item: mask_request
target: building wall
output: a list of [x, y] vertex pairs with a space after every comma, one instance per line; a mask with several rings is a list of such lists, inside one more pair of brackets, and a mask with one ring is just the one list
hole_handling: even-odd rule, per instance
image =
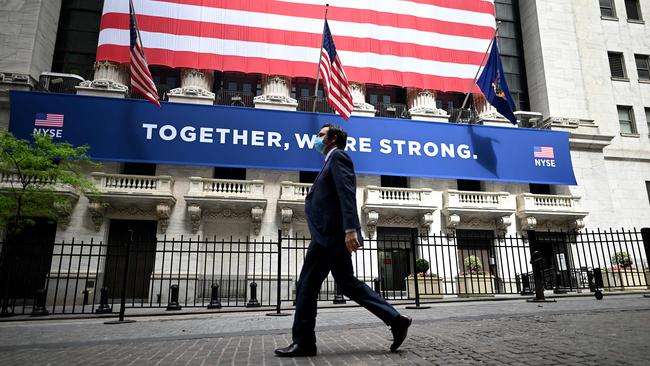
[[0, 68], [3, 72], [28, 74], [37, 79], [41, 72], [51, 70], [61, 4], [61, 0], [7, 0], [0, 3]]

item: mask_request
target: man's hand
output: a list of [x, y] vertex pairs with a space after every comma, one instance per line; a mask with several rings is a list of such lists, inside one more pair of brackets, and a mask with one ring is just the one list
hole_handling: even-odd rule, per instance
[[358, 240], [357, 233], [356, 231], [351, 231], [346, 233], [345, 238], [345, 242], [347, 249], [349, 252], [351, 254], [357, 250], [360, 246], [360, 244]]

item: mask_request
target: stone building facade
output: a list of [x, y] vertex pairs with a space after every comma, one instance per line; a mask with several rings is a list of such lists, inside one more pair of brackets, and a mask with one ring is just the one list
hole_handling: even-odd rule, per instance
[[[626, 18], [626, 1], [612, 0], [615, 15], [603, 15], [603, 7], [591, 0], [549, 0], [519, 1], [497, 1], [497, 13], [514, 10], [525, 70], [527, 104], [528, 111], [517, 111], [520, 126], [565, 131], [570, 134], [571, 155], [578, 186], [549, 186], [485, 181], [477, 182], [412, 177], [401, 179], [371, 175], [358, 175], [357, 201], [364, 237], [376, 239], [383, 234], [403, 234], [403, 229], [417, 228], [421, 233], [454, 233], [458, 230], [477, 230], [512, 236], [525, 234], [527, 230], [552, 231], [611, 227], [640, 228], [650, 224], [650, 81], [643, 75], [643, 65], [634, 62], [650, 55], [650, 35], [645, 21]], [[156, 222], [156, 237], [244, 238], [276, 238], [280, 228], [289, 236], [308, 236], [303, 210], [309, 180], [302, 172], [247, 169], [243, 172], [217, 171], [211, 167], [164, 165], [145, 167], [110, 161], [97, 171], [87, 172], [96, 182], [106, 206], [92, 203], [83, 195], [74, 196], [71, 213], [57, 225], [55, 241], [110, 241], [110, 227], [118, 220]], [[42, 73], [52, 71], [59, 17], [68, 2], [59, 0], [0, 1], [0, 127], [8, 128], [10, 114], [7, 90], [36, 90]], [[215, 79], [225, 80], [224, 74], [208, 70], [176, 69], [177, 81], [165, 94], [169, 103], [214, 104], [226, 96], [232, 104], [248, 97], [219, 92]], [[287, 110], [300, 109], [300, 91], [304, 82], [277, 75], [256, 76], [251, 107]], [[126, 66], [101, 61], [94, 65], [94, 75], [72, 90], [79, 95], [130, 98]], [[434, 122], [449, 122], [451, 113], [442, 102], [450, 97], [435, 90], [400, 90], [409, 118]], [[381, 113], [369, 94], [378, 86], [352, 84], [356, 116], [375, 116]], [[472, 97], [480, 124], [510, 126], [479, 94]], [[612, 78], [607, 52], [623, 54], [625, 78]], [[631, 111], [633, 129], [621, 131], [621, 110]], [[650, 4], [637, 0], [639, 14], [650, 17]], [[448, 276], [452, 278], [459, 268], [449, 268]]]

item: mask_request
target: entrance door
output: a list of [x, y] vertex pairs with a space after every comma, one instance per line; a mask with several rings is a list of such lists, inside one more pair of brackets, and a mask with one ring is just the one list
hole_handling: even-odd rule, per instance
[[6, 293], [0, 295], [12, 300], [13, 302], [26, 300], [28, 302], [32, 301], [37, 290], [47, 288], [46, 279], [50, 269], [56, 232], [56, 222], [43, 218], [29, 218], [30, 223], [25, 223], [19, 233], [8, 234], [2, 249], [3, 260], [1, 274], [6, 280]]
[[411, 233], [409, 228], [401, 228], [377, 227], [378, 249], [378, 253], [381, 287], [384, 291], [406, 291], [405, 279], [410, 273], [411, 263], [410, 258], [410, 247]]
[[567, 247], [566, 236], [564, 233], [550, 232], [536, 232], [536, 243], [531, 246], [531, 252], [538, 251], [542, 253], [542, 264], [545, 287], [545, 289], [553, 289], [559, 292], [564, 292], [568, 288], [573, 288], [578, 285], [572, 279], [572, 268]]
[[108, 238], [108, 247], [105, 273], [104, 286], [108, 287], [110, 296], [114, 298], [121, 297], [122, 292], [128, 242], [132, 240], [129, 259], [126, 288], [126, 298], [133, 299], [147, 299], [149, 294], [149, 287], [155, 259], [156, 249], [156, 238], [157, 222], [140, 220], [111, 220]]

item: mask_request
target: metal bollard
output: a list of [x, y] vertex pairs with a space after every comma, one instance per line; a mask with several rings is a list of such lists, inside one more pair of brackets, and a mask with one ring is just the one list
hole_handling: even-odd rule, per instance
[[166, 310], [170, 311], [181, 310], [181, 306], [179, 304], [179, 286], [175, 284], [170, 286], [171, 297], [167, 307]]
[[88, 305], [89, 295], [89, 291], [90, 290], [86, 289], [82, 291], [83, 297], [83, 304], [84, 306]]
[[45, 306], [46, 298], [46, 290], [44, 289], [40, 289], [36, 291], [35, 298], [35, 305], [31, 314], [29, 315], [34, 316], [42, 316], [49, 315], [49, 311], [47, 310]]
[[250, 292], [251, 296], [249, 301], [246, 305], [246, 307], [260, 307], [261, 305], [257, 299], [257, 283], [253, 281], [250, 285]]
[[335, 289], [335, 296], [333, 302], [333, 304], [346, 304], [346, 301], [337, 283], [335, 281], [334, 285]]
[[598, 300], [602, 300], [603, 296], [603, 294], [602, 290], [604, 286], [602, 274], [602, 272], [600, 268], [594, 268], [593, 271], [594, 282], [595, 292], [595, 298]]
[[98, 307], [95, 311], [95, 313], [100, 314], [108, 313], [112, 313], [112, 307], [108, 305], [108, 293], [109, 289], [106, 287], [102, 287], [100, 290], [100, 303]]
[[381, 286], [380, 279], [378, 278], [374, 278], [373, 280], [374, 290], [377, 294], [381, 294]]
[[210, 309], [220, 309], [222, 306], [220, 302], [219, 295], [219, 285], [214, 283], [211, 287], [211, 300], [207, 308]]

